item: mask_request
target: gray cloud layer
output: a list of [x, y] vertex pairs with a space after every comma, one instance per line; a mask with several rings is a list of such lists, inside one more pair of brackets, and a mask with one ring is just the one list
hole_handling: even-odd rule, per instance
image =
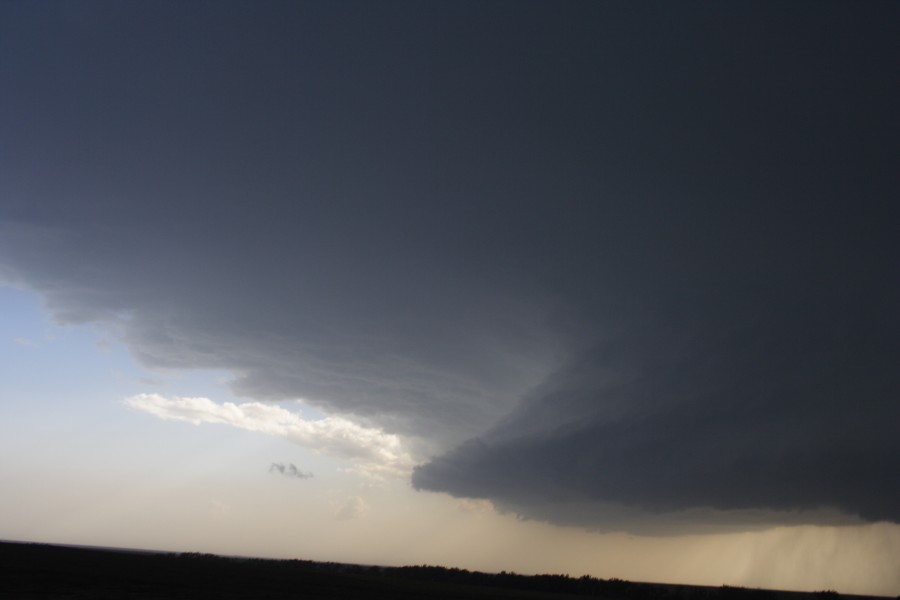
[[813, 521], [830, 510], [872, 519], [900, 520], [898, 470], [900, 295], [896, 266], [898, 83], [894, 73], [896, 5], [824, 3], [815, 12], [771, 4], [569, 4], [564, 11], [531, 2], [473, 7], [415, 4], [259, 4], [184, 5], [149, 4], [80, 4], [56, 10], [9, 3], [0, 8], [2, 155], [0, 186], [0, 273], [40, 292], [59, 321], [99, 321], [117, 329], [139, 360], [154, 366], [232, 369], [237, 392], [258, 399], [305, 398], [320, 406], [419, 440], [436, 458], [414, 473], [417, 487], [494, 500], [526, 516], [589, 524], [640, 513], [807, 511]]

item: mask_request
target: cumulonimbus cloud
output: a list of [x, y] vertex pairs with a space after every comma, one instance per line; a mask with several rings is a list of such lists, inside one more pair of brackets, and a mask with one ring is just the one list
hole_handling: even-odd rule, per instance
[[[804, 40], [752, 9], [740, 20], [714, 5], [697, 12], [659, 7], [661, 19], [611, 3], [587, 3], [562, 14], [497, 9], [504, 36], [425, 3], [390, 32], [297, 2], [308, 36], [270, 23], [280, 9], [231, 20], [186, 7], [182, 27], [144, 64], [95, 57], [143, 57], [169, 23], [154, 11], [124, 3], [85, 20], [43, 15], [6, 29], [1, 117], [3, 172], [0, 182], [0, 277], [39, 293], [59, 323], [101, 323], [146, 367], [230, 370], [234, 391], [256, 401], [237, 405], [145, 394], [130, 398], [133, 407], [166, 418], [249, 428], [396, 473], [409, 470], [408, 447], [430, 457], [412, 476], [418, 488], [489, 500], [528, 517], [588, 525], [639, 514], [680, 514], [696, 510], [822, 515], [829, 509], [868, 520], [899, 520], [900, 360], [896, 139], [900, 138], [894, 31], [874, 24], [896, 22], [895, 4], [853, 12], [833, 2], [809, 21]], [[323, 18], [372, 50], [337, 57], [321, 35]], [[274, 403], [296, 397], [335, 417], [308, 422]], [[115, 112], [96, 101], [97, 81], [116, 91]], [[117, 24], [85, 36], [77, 24], [97, 18]], [[34, 54], [35, 31], [56, 41]], [[856, 45], [834, 31], [867, 33]], [[199, 26], [207, 52], [193, 52]], [[705, 26], [719, 12], [726, 29]], [[409, 53], [424, 38], [435, 46]], [[241, 27], [267, 32], [250, 38]]]

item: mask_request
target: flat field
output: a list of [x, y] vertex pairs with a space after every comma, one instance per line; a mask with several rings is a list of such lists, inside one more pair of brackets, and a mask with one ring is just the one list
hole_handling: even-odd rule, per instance
[[201, 554], [175, 554], [80, 548], [38, 544], [0, 542], [0, 600], [52, 599], [190, 599], [207, 600], [254, 599], [258, 600], [364, 598], [371, 599], [401, 599], [424, 598], [447, 599], [486, 599], [522, 598], [538, 600], [573, 598], [578, 596], [505, 589], [501, 587], [463, 585], [449, 582], [390, 576], [370, 568], [287, 560], [241, 559]]
[[215, 600], [249, 599], [260, 600], [302, 599], [307, 600], [349, 598], [372, 599], [472, 599], [574, 600], [587, 597], [605, 600], [858, 600], [865, 597], [840, 595], [831, 591], [813, 593], [785, 592], [728, 587], [712, 587], [654, 584], [559, 575], [526, 576], [509, 573], [492, 574], [430, 566], [400, 567], [387, 568], [296, 560], [248, 559], [193, 553], [170, 553], [116, 549], [105, 549], [0, 541], [0, 600], [66, 599]]

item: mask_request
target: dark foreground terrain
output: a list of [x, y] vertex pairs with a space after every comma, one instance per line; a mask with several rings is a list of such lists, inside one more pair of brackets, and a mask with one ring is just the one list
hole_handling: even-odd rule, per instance
[[[808, 594], [723, 587], [672, 586], [559, 575], [526, 576], [507, 573], [491, 574], [429, 566], [387, 568], [304, 561], [235, 558], [193, 553], [167, 553], [85, 548], [10, 542], [0, 542], [0, 600], [65, 598], [72, 599], [265, 599], [332, 599], [336, 598], [397, 599], [427, 598], [444, 599], [572, 599], [590, 597], [611, 600], [836, 600], [840, 597], [834, 591]], [[840, 596], [843, 600], [860, 597]]]

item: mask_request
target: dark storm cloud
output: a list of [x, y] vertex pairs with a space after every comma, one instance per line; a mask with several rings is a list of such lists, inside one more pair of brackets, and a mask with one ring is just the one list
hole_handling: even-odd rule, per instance
[[486, 5], [397, 3], [84, 3], [73, 5], [6, 3], [0, 10], [0, 66], [3, 76], [0, 273], [40, 292], [59, 321], [98, 321], [117, 328], [136, 356], [150, 366], [232, 369], [238, 393], [270, 401], [297, 397], [428, 443], [437, 457], [417, 469], [417, 487], [492, 500], [525, 516], [588, 525], [655, 517], [657, 526], [714, 509], [744, 523], [774, 511], [822, 523], [837, 511], [867, 519], [900, 520], [898, 470], [900, 291], [896, 269], [898, 96], [896, 6], [885, 3], [699, 3], [491, 3]]
[[[582, 359], [550, 379], [491, 431], [418, 469], [412, 480], [418, 488], [442, 490], [461, 496], [487, 497], [524, 514], [560, 521], [622, 526], [613, 519], [600, 520], [593, 514], [582, 515], [586, 501], [614, 503], [657, 513], [680, 512], [701, 506], [734, 512], [732, 517], [745, 522], [753, 516], [739, 513], [759, 509], [785, 513], [780, 518], [822, 521], [817, 511], [830, 508], [868, 520], [897, 520], [900, 488], [895, 476], [898, 458], [896, 432], [900, 411], [893, 395], [897, 388], [895, 341], [874, 326], [851, 332], [840, 330], [847, 318], [834, 314], [811, 317], [797, 312], [780, 322], [774, 313], [754, 328], [707, 330], [696, 322], [669, 332], [663, 323], [652, 324], [650, 333], [635, 332], [586, 353]], [[791, 511], [810, 511], [804, 518]]]
[[313, 472], [305, 472], [299, 469], [292, 463], [286, 465], [283, 463], [272, 463], [269, 469], [269, 473], [277, 473], [285, 477], [301, 479], [309, 479], [313, 477]]

